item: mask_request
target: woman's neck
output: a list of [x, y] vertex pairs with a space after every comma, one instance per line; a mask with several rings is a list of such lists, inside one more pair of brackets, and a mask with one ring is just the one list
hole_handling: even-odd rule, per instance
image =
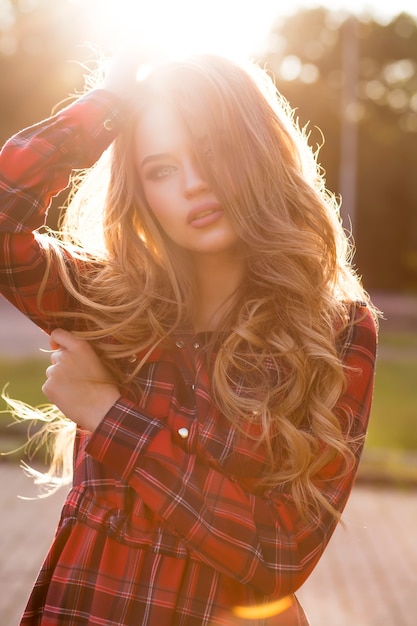
[[195, 272], [196, 290], [196, 300], [193, 306], [193, 323], [195, 332], [200, 332], [214, 330], [227, 312], [234, 303], [234, 296], [244, 279], [245, 267], [243, 256], [235, 252], [234, 254], [196, 255], [193, 259], [193, 268]]

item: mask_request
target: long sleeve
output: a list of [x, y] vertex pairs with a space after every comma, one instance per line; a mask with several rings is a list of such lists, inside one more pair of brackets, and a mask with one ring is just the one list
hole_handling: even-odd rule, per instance
[[[45, 223], [47, 212], [53, 197], [67, 187], [73, 170], [87, 168], [95, 162], [119, 132], [122, 122], [123, 103], [115, 96], [103, 90], [97, 90], [91, 92], [57, 114], [13, 136], [5, 145], [0, 153], [0, 289], [3, 295], [41, 327], [47, 327], [48, 323], [38, 309], [37, 294], [46, 270], [45, 248], [48, 244], [48, 238], [36, 231]], [[65, 306], [65, 294], [54, 270], [50, 268], [48, 284], [43, 302], [44, 308], [52, 311]]]
[[[213, 463], [208, 463], [203, 450], [190, 453], [181, 445], [176, 432], [169, 428], [163, 420], [146, 413], [127, 400], [120, 400], [108, 413], [92, 436], [86, 450], [98, 461], [114, 471], [134, 489], [150, 510], [184, 540], [192, 557], [270, 597], [284, 596], [295, 591], [305, 580], [319, 559], [336, 525], [334, 518], [324, 507], [318, 517], [308, 522], [300, 518], [289, 495], [274, 489], [260, 495], [245, 489], [242, 484]], [[347, 389], [339, 404], [349, 409], [353, 417], [353, 431], [356, 436], [366, 432], [372, 398], [376, 347], [376, 330], [372, 316], [367, 309], [360, 307], [362, 318], [354, 325], [351, 338], [344, 355], [344, 360], [349, 376]], [[339, 511], [343, 510], [354, 481], [355, 471], [341, 478], [336, 476], [336, 468], [332, 465], [325, 469], [321, 477], [323, 495]], [[361, 448], [356, 451], [359, 461]]]

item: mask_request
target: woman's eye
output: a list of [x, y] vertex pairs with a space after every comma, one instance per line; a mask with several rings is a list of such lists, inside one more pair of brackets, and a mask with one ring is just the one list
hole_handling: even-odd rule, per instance
[[155, 180], [163, 178], [168, 176], [173, 173], [176, 169], [175, 166], [169, 165], [162, 165], [164, 166], [159, 166], [152, 169], [150, 171], [148, 175], [148, 178]]

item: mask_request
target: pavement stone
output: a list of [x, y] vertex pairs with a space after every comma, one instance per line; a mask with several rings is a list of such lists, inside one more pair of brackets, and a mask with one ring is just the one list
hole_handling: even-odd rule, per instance
[[[391, 488], [378, 488], [358, 484], [354, 489], [343, 516], [344, 525], [337, 528], [321, 560], [308, 580], [298, 592], [298, 596], [309, 617], [312, 626], [415, 626], [417, 621], [417, 488], [402, 490]], [[5, 626], [17, 626], [32, 586], [53, 537], [59, 514], [66, 493], [65, 489], [47, 498], [36, 499], [37, 489], [15, 463], [0, 463], [2, 527], [0, 538], [0, 625]], [[29, 498], [25, 500], [17, 496]]]

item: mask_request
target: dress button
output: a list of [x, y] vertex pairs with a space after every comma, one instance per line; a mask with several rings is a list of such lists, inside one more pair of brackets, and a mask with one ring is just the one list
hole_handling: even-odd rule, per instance
[[111, 119], [106, 119], [103, 124], [104, 128], [109, 131], [113, 130], [113, 120]]
[[189, 435], [189, 431], [188, 428], [184, 427], [181, 428], [177, 430], [178, 434], [182, 439], [187, 439]]
[[191, 388], [194, 392], [195, 388], [195, 384], [191, 384]]
[[185, 347], [183, 346], [185, 345], [183, 340], [177, 340], [176, 342], [176, 346], [181, 349], [181, 348]]
[[197, 340], [193, 345], [194, 349], [196, 349], [196, 350], [200, 348], [200, 344]]
[[129, 360], [130, 363], [135, 363], [137, 360], [137, 355], [135, 354], [131, 356], [130, 356], [128, 360]]

